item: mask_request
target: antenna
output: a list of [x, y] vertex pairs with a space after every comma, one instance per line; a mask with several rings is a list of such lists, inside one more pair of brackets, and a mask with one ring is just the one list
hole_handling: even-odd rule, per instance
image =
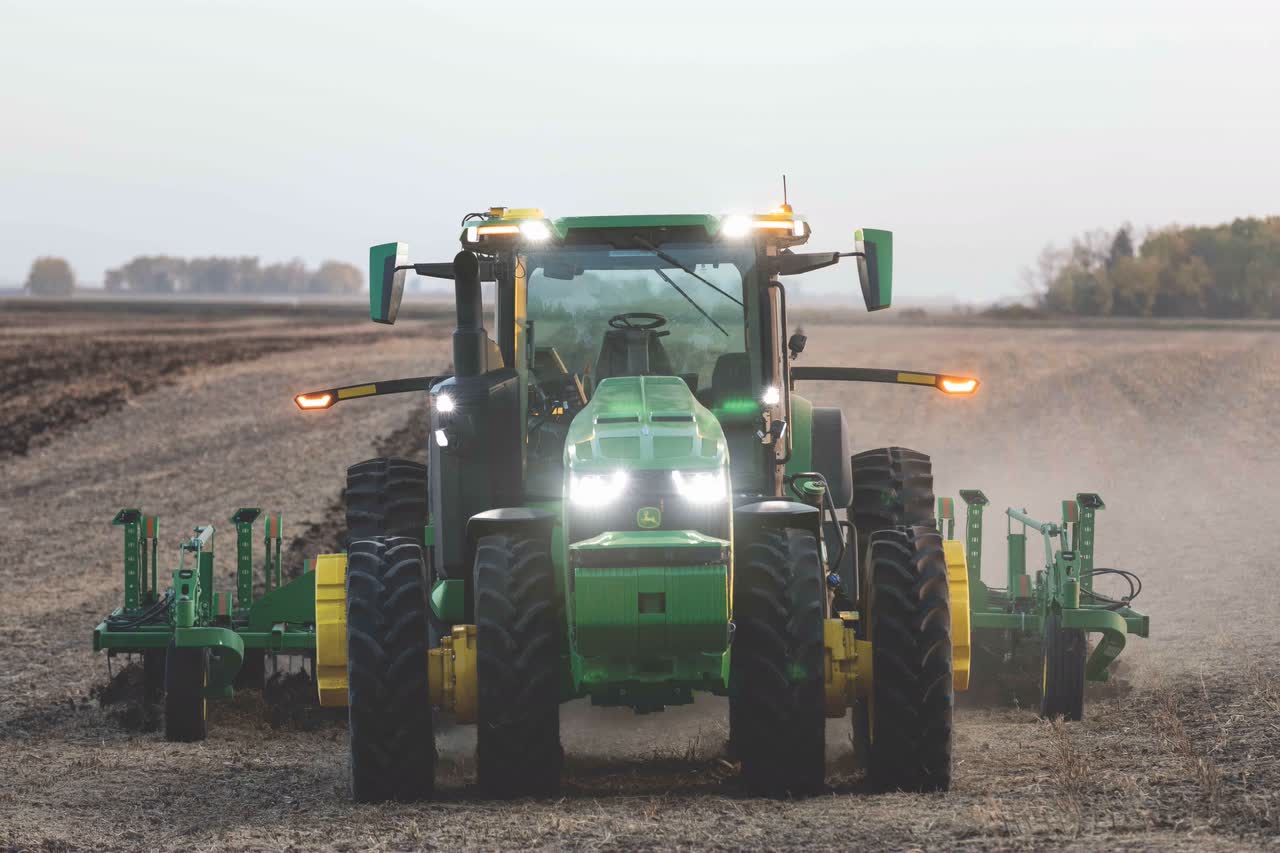
[[782, 176], [783, 189], [784, 197], [784, 206], [788, 205], [787, 188], [787, 178], [784, 172]]

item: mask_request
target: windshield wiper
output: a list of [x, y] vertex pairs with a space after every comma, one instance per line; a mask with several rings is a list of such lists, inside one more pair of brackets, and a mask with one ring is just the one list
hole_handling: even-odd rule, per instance
[[[698, 274], [670, 255], [664, 252], [656, 246], [638, 235], [633, 235], [634, 240], [662, 260], [678, 268], [707, 285], [739, 306], [744, 307], [742, 302], [732, 295]], [[663, 275], [664, 279], [671, 281], [668, 277]]]
[[655, 268], [655, 272], [666, 282], [670, 285], [710, 322], [727, 337], [730, 334], [706, 311], [690, 296], [671, 279], [663, 270]]

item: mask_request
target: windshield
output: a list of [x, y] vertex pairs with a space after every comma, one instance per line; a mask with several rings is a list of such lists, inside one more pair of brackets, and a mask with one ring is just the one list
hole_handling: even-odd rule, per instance
[[745, 352], [745, 321], [743, 305], [743, 281], [754, 262], [754, 252], [748, 247], [701, 244], [664, 243], [657, 246], [621, 250], [606, 246], [565, 247], [529, 254], [523, 258], [527, 280], [527, 319], [533, 323], [536, 349], [554, 347], [570, 374], [598, 375], [597, 363], [610, 322], [646, 326], [657, 322], [649, 317], [619, 322], [618, 315], [637, 312], [659, 316], [660, 345], [670, 363], [671, 374], [696, 380], [696, 387], [708, 387], [716, 360], [724, 354]]

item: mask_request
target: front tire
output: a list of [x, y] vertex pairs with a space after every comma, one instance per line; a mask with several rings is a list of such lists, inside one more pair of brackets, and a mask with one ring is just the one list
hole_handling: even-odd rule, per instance
[[1046, 617], [1042, 645], [1042, 668], [1040, 717], [1047, 719], [1060, 717], [1067, 721], [1080, 721], [1083, 717], [1087, 639], [1085, 633], [1078, 629], [1065, 629], [1061, 627], [1061, 615], [1055, 612]]
[[825, 775], [824, 647], [823, 636], [826, 596], [817, 538], [810, 530], [787, 528], [758, 531], [741, 547], [734, 572], [734, 636], [731, 657], [730, 718], [732, 748], [741, 762], [744, 781], [751, 793], [775, 796], [812, 794], [822, 789]]
[[421, 546], [407, 538], [377, 538], [352, 542], [349, 549], [347, 577], [347, 611], [351, 790], [358, 802], [410, 801], [430, 798], [433, 792], [435, 755], [427, 661], [427, 599]]
[[953, 684], [949, 589], [941, 536], [933, 526], [915, 526], [876, 531], [870, 541], [870, 595], [868, 603], [869, 640], [872, 644], [872, 693], [861, 713], [854, 716], [854, 738], [867, 743], [870, 781], [876, 789], [918, 792], [944, 791], [950, 788], [952, 765]]
[[559, 707], [560, 702], [562, 610], [548, 544], [541, 539], [512, 534], [482, 536], [477, 543], [474, 571], [478, 696], [477, 719], [477, 767], [480, 786], [491, 797], [552, 796], [559, 790], [563, 758], [560, 740]]
[[172, 639], [168, 647], [165, 659], [164, 727], [166, 740], [173, 742], [194, 742], [206, 740], [208, 733], [207, 712], [208, 704], [203, 692], [208, 680], [210, 654], [208, 648], [178, 648]]

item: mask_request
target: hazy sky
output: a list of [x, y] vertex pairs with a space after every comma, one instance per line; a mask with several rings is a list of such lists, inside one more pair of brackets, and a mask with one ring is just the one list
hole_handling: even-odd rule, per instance
[[[896, 292], [900, 299], [994, 299], [1019, 293], [1019, 273], [1046, 244], [1098, 226], [1220, 222], [1242, 215], [1280, 214], [1280, 1], [838, 3], [554, 2], [341, 3], [0, 2], [0, 283], [20, 280], [37, 254], [65, 254], [85, 282], [100, 282], [103, 270], [139, 253], [260, 255], [264, 260], [341, 258], [364, 266], [369, 243], [408, 240], [415, 261], [451, 258], [462, 213], [496, 204], [542, 207], [550, 214], [764, 210], [780, 200], [780, 173], [788, 173], [793, 205], [813, 223], [815, 249], [848, 249], [857, 226], [890, 227], [896, 234]], [[830, 272], [814, 286], [841, 284], [851, 270]]]

